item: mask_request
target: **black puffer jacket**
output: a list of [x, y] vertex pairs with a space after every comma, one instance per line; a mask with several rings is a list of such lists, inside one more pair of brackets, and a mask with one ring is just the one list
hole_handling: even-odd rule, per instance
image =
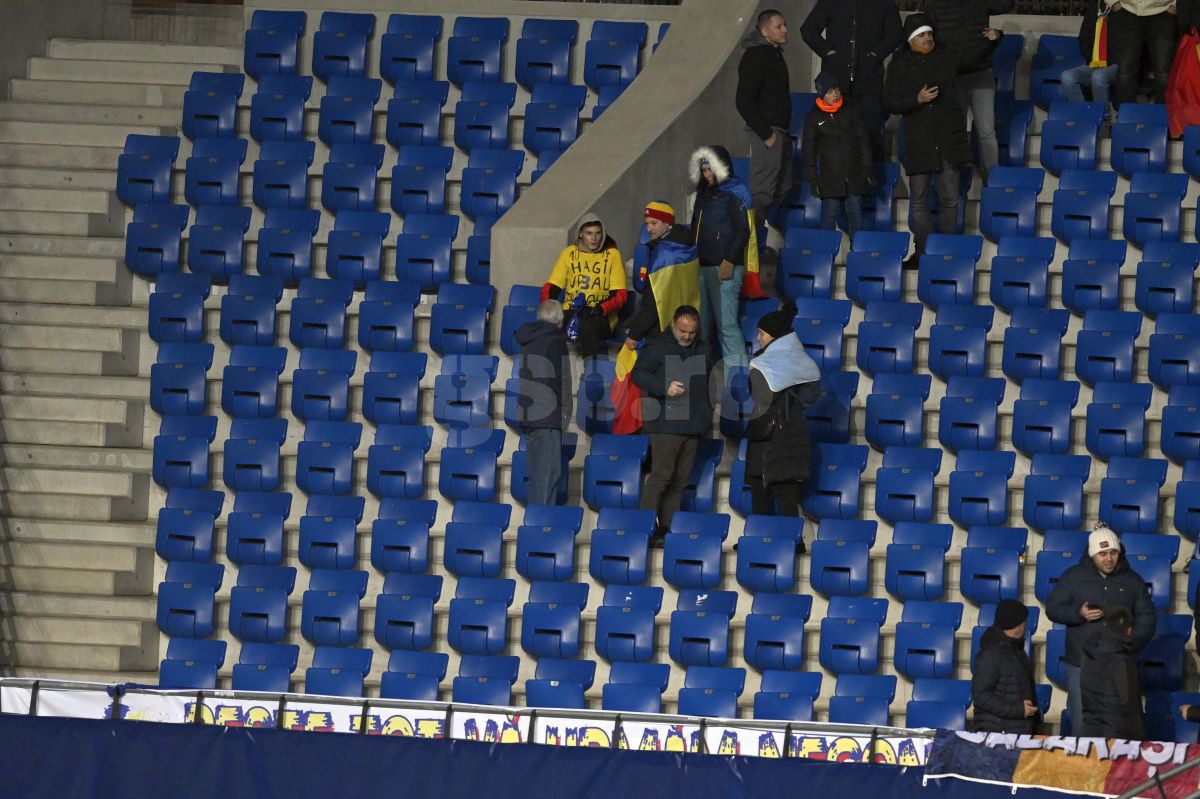
[[871, 191], [873, 162], [867, 128], [857, 113], [844, 103], [836, 113], [826, 112], [817, 107], [808, 114], [804, 125], [802, 149], [805, 178], [821, 198], [842, 198], [852, 195], [862, 195]]
[[[907, 47], [894, 57], [887, 70], [884, 98], [889, 110], [904, 117], [904, 144], [901, 161], [908, 175], [927, 174], [941, 170], [943, 157], [953, 166], [960, 166], [970, 161], [970, 155], [965, 113], [958, 100], [956, 88], [956, 62], [952, 52], [938, 43], [932, 52], [922, 55]], [[929, 103], [918, 103], [918, 95], [924, 86], [939, 87], [939, 96]]]
[[1039, 716], [1024, 717], [1024, 699], [1037, 704], [1033, 668], [1024, 648], [1025, 636], [1013, 639], [996, 627], [991, 627], [983, 635], [972, 675], [972, 700], [974, 711], [972, 729], [977, 732], [1035, 733]]
[[764, 141], [770, 138], [773, 128], [786, 131], [790, 125], [791, 115], [789, 72], [781, 49], [769, 43], [756, 28], [750, 31], [742, 42], [744, 50], [738, 69], [738, 81], [735, 100], [737, 109], [748, 127]]
[[[697, 336], [689, 346], [680, 345], [669, 327], [668, 330], [650, 340], [640, 352], [631, 374], [632, 381], [642, 392], [643, 429], [646, 434], [705, 435], [711, 430], [713, 410], [709, 395], [707, 364], [707, 349]], [[685, 385], [685, 394], [667, 398], [666, 393], [671, 382], [678, 380]]]
[[[748, 478], [761, 480], [763, 485], [806, 480], [810, 477], [812, 448], [804, 411], [816, 401], [820, 394], [820, 380], [796, 383], [773, 392], [763, 372], [752, 362], [748, 378], [754, 406], [747, 427], [746, 473]], [[778, 342], [773, 342], [755, 356], [756, 361]]]
[[1046, 605], [1046, 612], [1051, 621], [1067, 625], [1065, 662], [1076, 667], [1081, 665], [1083, 641], [1102, 622], [1085, 622], [1080, 611], [1085, 602], [1091, 603], [1106, 611], [1120, 607], [1128, 608], [1134, 616], [1132, 651], [1136, 654], [1153, 638], [1156, 627], [1156, 613], [1144, 580], [1128, 564], [1123, 550], [1114, 573], [1106, 577], [1102, 575], [1085, 551], [1079, 563], [1064, 572], [1055, 586]]
[[821, 71], [830, 71], [837, 76], [844, 93], [849, 96], [880, 96], [883, 90], [884, 62], [903, 41], [901, 21], [895, 0], [819, 0], [801, 26], [801, 35], [806, 44], [822, 59]]
[[945, 47], [958, 55], [958, 74], [972, 73], [990, 69], [992, 65], [992, 55], [998, 43], [989, 40], [982, 35], [982, 31], [990, 25], [989, 16], [1010, 13], [1015, 5], [1015, 0], [925, 0], [923, 10], [932, 22], [937, 48]]
[[1080, 677], [1083, 709], [1081, 726], [1074, 734], [1079, 736], [1144, 740], [1146, 735], [1142, 712], [1140, 686], [1136, 666], [1131, 649], [1132, 642], [1130, 637], [1118, 634], [1105, 625], [1097, 625], [1083, 641], [1081, 673]]
[[526, 432], [535, 429], [564, 429], [571, 415], [572, 387], [566, 337], [562, 329], [541, 320], [524, 324], [514, 332], [514, 338], [520, 346], [518, 420]]

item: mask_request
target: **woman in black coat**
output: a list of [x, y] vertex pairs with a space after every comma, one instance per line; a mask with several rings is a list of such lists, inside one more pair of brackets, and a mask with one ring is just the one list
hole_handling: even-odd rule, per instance
[[[776, 502], [782, 516], [799, 516], [803, 485], [810, 475], [811, 442], [805, 423], [804, 410], [815, 402], [820, 392], [820, 375], [818, 367], [806, 353], [791, 326], [796, 308], [790, 305], [784, 309], [767, 314], [759, 321], [758, 340], [761, 348], [750, 362], [749, 380], [754, 406], [747, 428], [746, 479], [750, 487], [753, 513], [771, 515]], [[799, 552], [805, 551], [803, 541], [799, 540], [796, 545]]]
[[1035, 733], [1040, 713], [1037, 704], [1033, 668], [1025, 650], [1025, 637], [1028, 614], [1027, 607], [1015, 600], [1003, 600], [997, 607], [994, 624], [984, 633], [975, 662], [972, 680], [972, 700], [974, 711], [972, 729], [977, 732]]
[[916, 13], [906, 18], [904, 28], [908, 45], [893, 58], [887, 70], [884, 98], [890, 111], [903, 116], [903, 147], [901, 161], [909, 178], [912, 231], [917, 252], [904, 265], [912, 269], [934, 227], [928, 204], [932, 178], [936, 172], [939, 209], [938, 230], [943, 233], [953, 233], [957, 222], [959, 169], [971, 160], [965, 114], [956, 89], [957, 61], [952, 50], [935, 47], [932, 25], [924, 14]]
[[1117, 608], [1105, 616], [1103, 624], [1095, 625], [1083, 642], [1080, 680], [1083, 709], [1081, 721], [1073, 722], [1075, 736], [1145, 740], [1146, 734], [1142, 711], [1140, 682], [1132, 650], [1133, 616], [1126, 608]]

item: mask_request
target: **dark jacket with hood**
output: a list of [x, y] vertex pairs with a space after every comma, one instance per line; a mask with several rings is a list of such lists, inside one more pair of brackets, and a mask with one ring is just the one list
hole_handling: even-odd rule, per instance
[[519, 371], [519, 392], [517, 416], [522, 429], [527, 432], [536, 429], [564, 429], [571, 415], [572, 397], [572, 386], [566, 336], [562, 329], [544, 321], [533, 321], [515, 330], [514, 337], [520, 348]]
[[[668, 434], [688, 436], [706, 435], [711, 429], [713, 410], [709, 395], [707, 360], [707, 348], [697, 335], [688, 346], [680, 345], [673, 333], [668, 330], [650, 340], [640, 352], [631, 374], [631, 381], [642, 391], [643, 431], [648, 434]], [[677, 380], [685, 385], [685, 393], [675, 397], [668, 397], [666, 393], [670, 383]]]
[[[958, 99], [956, 87], [957, 63], [953, 51], [939, 42], [935, 37], [935, 48], [927, 54], [915, 52], [908, 44], [893, 58], [887, 69], [884, 98], [889, 111], [904, 116], [904, 143], [901, 161], [908, 175], [933, 173], [941, 170], [943, 158], [953, 166], [960, 166], [971, 161], [965, 112]], [[905, 39], [918, 27], [930, 23], [922, 14], [912, 14], [904, 22]], [[937, 87], [940, 93], [933, 101], [921, 104], [918, 95], [924, 86]]]
[[794, 365], [804, 353], [796, 335], [792, 333], [770, 343], [756, 354], [750, 365], [749, 384], [754, 405], [747, 427], [746, 473], [750, 479], [761, 479], [764, 486], [785, 482], [806, 480], [810, 477], [812, 446], [805, 420], [805, 410], [817, 400], [820, 394], [819, 371], [810, 358], [808, 363], [814, 379], [808, 380], [798, 377], [768, 378], [767, 373], [772, 371], [766, 364], [773, 358], [784, 357]]
[[958, 55], [958, 74], [968, 74], [990, 69], [992, 65], [992, 55], [998, 44], [999, 38], [994, 42], [984, 37], [981, 32], [990, 25], [989, 16], [1010, 13], [1015, 5], [1015, 0], [925, 0], [923, 10], [932, 22], [938, 47], [944, 47]]
[[[724, 147], [714, 145], [699, 148], [692, 154], [689, 164], [689, 176], [697, 188], [696, 199], [692, 214], [691, 229], [695, 239], [699, 261], [702, 266], [716, 266], [726, 259], [735, 265], [744, 265], [750, 231], [746, 203], [729, 189], [746, 185], [733, 175], [731, 156]], [[710, 185], [701, 178], [701, 160], [707, 161], [715, 177], [715, 185]]]
[[1025, 635], [1014, 639], [996, 626], [987, 629], [982, 638], [972, 674], [972, 703], [974, 710], [972, 731], [1034, 734], [1039, 716], [1025, 717], [1023, 701], [1027, 700], [1037, 705], [1033, 666], [1025, 650]]
[[[637, 308], [628, 321], [628, 337], [639, 341], [657, 336], [661, 331], [656, 299], [651, 281], [646, 280]], [[664, 240], [682, 244], [692, 245], [691, 233], [686, 227], [676, 224], [671, 226], [667, 232], [661, 239], [648, 241], [646, 245], [651, 254], [658, 241]]]
[[749, 128], [764, 141], [770, 137], [773, 129], [787, 131], [791, 121], [791, 106], [789, 72], [781, 49], [769, 43], [757, 28], [753, 28], [742, 41], [744, 51], [738, 67], [738, 83], [736, 93], [736, 108]]
[[1073, 666], [1081, 666], [1083, 643], [1085, 637], [1102, 625], [1102, 621], [1086, 622], [1079, 611], [1086, 601], [1106, 611], [1120, 607], [1128, 608], [1134, 616], [1132, 650], [1136, 655], [1153, 637], [1156, 630], [1156, 613], [1145, 582], [1129, 565], [1122, 546], [1120, 558], [1114, 572], [1105, 578], [1085, 551], [1079, 563], [1064, 572], [1053, 589], [1046, 605], [1047, 615], [1051, 621], [1067, 626], [1065, 662]]
[[816, 106], [806, 117], [803, 133], [802, 153], [805, 179], [821, 198], [841, 198], [869, 193], [873, 186], [873, 160], [867, 127], [854, 109], [844, 102], [836, 112], [827, 112]]
[[1132, 639], [1111, 629], [1107, 625], [1098, 624], [1083, 641], [1081, 673], [1082, 722], [1074, 733], [1078, 736], [1145, 740], [1146, 734], [1142, 712], [1140, 684], [1132, 650]]
[[840, 85], [847, 96], [880, 96], [883, 90], [884, 62], [903, 42], [901, 19], [894, 0], [819, 0], [801, 26], [801, 35], [806, 44], [821, 58], [821, 71], [830, 71], [838, 77]]

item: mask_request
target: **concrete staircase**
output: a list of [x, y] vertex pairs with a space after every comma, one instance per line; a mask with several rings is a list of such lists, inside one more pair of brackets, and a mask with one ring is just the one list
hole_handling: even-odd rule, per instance
[[134, 307], [134, 282], [122, 262], [126, 211], [114, 196], [116, 160], [128, 133], [172, 133], [178, 128], [183, 92], [194, 69], [224, 71], [237, 68], [240, 49], [127, 42], [52, 40], [45, 57], [31, 58], [26, 77], [11, 81], [7, 100], [0, 102], [0, 590], [0, 674], [122, 681], [155, 681], [160, 651], [153, 593], [156, 582], [153, 520], [148, 520], [152, 438], [158, 421], [147, 418], [148, 370], [145, 306]]

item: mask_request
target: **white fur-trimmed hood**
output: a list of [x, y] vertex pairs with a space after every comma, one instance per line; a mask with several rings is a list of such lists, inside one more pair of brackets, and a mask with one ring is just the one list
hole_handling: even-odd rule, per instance
[[689, 162], [689, 178], [693, 184], [699, 183], [701, 176], [701, 161], [708, 161], [716, 179], [718, 185], [726, 182], [732, 175], [732, 164], [726, 148], [715, 146], [703, 146], [694, 151]]

